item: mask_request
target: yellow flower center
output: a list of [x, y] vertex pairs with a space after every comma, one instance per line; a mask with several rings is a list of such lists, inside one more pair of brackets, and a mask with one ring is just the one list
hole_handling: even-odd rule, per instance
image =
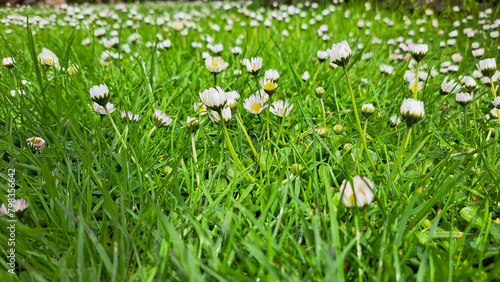
[[264, 89], [267, 91], [274, 91], [276, 89], [276, 85], [274, 83], [270, 82], [268, 83], [264, 86]]
[[354, 202], [354, 194], [351, 194], [348, 198], [349, 201], [352, 205]]
[[218, 68], [218, 65], [215, 61], [214, 63], [213, 61], [212, 66], [216, 68], [217, 66]]
[[252, 66], [252, 71], [256, 71], [255, 66]]
[[259, 113], [259, 112], [262, 107], [260, 104], [254, 104], [251, 108], [255, 113]]
[[50, 65], [54, 64], [54, 60], [49, 58], [47, 60], [49, 64]]
[[410, 88], [412, 89], [410, 89], [412, 93], [415, 93], [418, 87], [418, 83], [416, 83]]
[[34, 138], [32, 141], [32, 143], [36, 145], [41, 143], [41, 139]]

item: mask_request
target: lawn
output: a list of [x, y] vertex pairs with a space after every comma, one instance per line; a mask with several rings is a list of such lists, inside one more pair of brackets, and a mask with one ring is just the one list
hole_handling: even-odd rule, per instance
[[496, 64], [499, 53], [500, 6], [467, 5], [435, 10], [425, 6], [384, 7], [351, 1], [347, 3], [299, 3], [268, 8], [247, 2], [163, 3], [45, 7], [7, 7], [0, 9], [0, 94], [0, 246], [0, 281], [423, 281], [500, 281], [500, 118], [499, 75]]

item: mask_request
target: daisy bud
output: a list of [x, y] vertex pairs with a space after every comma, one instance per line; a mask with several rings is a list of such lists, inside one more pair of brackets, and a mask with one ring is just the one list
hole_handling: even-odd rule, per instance
[[107, 102], [108, 102], [110, 97], [109, 95], [109, 91], [108, 87], [104, 84], [102, 84], [98, 86], [93, 86], [90, 90], [90, 94], [92, 101], [102, 106], [106, 106]]
[[488, 77], [492, 77], [495, 73], [497, 68], [495, 58], [489, 58], [491, 59], [487, 59], [479, 61], [478, 68], [482, 73], [484, 76]]
[[322, 138], [324, 138], [328, 136], [329, 130], [325, 127], [321, 128], [317, 130], [318, 135]]
[[316, 87], [315, 93], [316, 97], [320, 99], [324, 96], [325, 92], [324, 88], [322, 87], [318, 87], [317, 89]]
[[59, 61], [56, 55], [51, 51], [49, 49], [43, 48], [41, 53], [38, 56], [38, 60], [42, 65], [47, 66], [53, 66], [59, 69], [60, 68]]
[[369, 103], [367, 104], [363, 104], [362, 107], [361, 112], [367, 119], [373, 115], [375, 111], [373, 104]]
[[134, 115], [132, 112], [129, 111], [127, 113], [126, 111], [122, 111], [121, 114], [121, 116], [124, 121], [131, 122], [137, 122], [142, 118], [137, 114]]
[[464, 87], [466, 91], [470, 92], [474, 91], [477, 87], [477, 83], [476, 82], [472, 77], [468, 76], [464, 78]]
[[344, 41], [332, 45], [332, 48], [328, 50], [330, 59], [330, 62], [340, 66], [346, 66], [349, 62], [349, 61], [353, 54], [353, 52], [350, 47], [347, 41], [345, 39]]
[[471, 94], [465, 92], [461, 92], [456, 94], [456, 102], [462, 106], [464, 107], [468, 105], [472, 100], [473, 98]]
[[374, 198], [374, 195], [372, 191], [373, 187], [373, 183], [366, 177], [361, 178], [359, 175], [353, 177], [352, 183], [345, 178], [340, 187], [340, 193], [342, 196], [342, 200], [345, 206], [349, 208], [357, 207], [361, 208], [370, 205]]
[[198, 119], [194, 118], [192, 118], [188, 116], [187, 119], [186, 127], [191, 131], [193, 132], [197, 130], [199, 127], [199, 123]]
[[408, 99], [404, 99], [404, 100], [400, 109], [400, 113], [403, 118], [408, 126], [411, 126], [419, 122], [424, 118], [425, 114], [424, 106], [424, 102], [417, 100], [412, 99], [414, 98], [410, 98]]
[[299, 164], [296, 163], [291, 166], [290, 170], [294, 175], [298, 175], [303, 170], [303, 166], [300, 164]]
[[498, 97], [496, 97], [492, 102], [495, 108], [500, 109], [500, 96]]
[[339, 124], [337, 124], [333, 127], [333, 131], [338, 135], [342, 134], [344, 131], [343, 126]]
[[102, 116], [106, 116], [109, 113], [111, 113], [115, 111], [116, 109], [113, 104], [109, 103], [107, 103], [105, 107], [100, 105], [99, 104], [94, 102], [93, 104], [93, 108], [96, 112]]
[[327, 59], [329, 58], [329, 54], [328, 51], [326, 51], [318, 50], [317, 53], [318, 60], [321, 62], [323, 62]]
[[343, 150], [347, 152], [352, 149], [352, 145], [353, 144], [347, 143], [343, 146]]
[[472, 55], [477, 59], [481, 58], [484, 54], [484, 50], [485, 52], [484, 48], [479, 48], [481, 49], [472, 50]]
[[153, 116], [154, 126], [156, 126], [158, 128], [167, 127], [170, 123], [171, 125], [172, 120], [170, 117], [166, 116], [167, 115], [160, 110], [156, 109]]
[[382, 76], [387, 76], [391, 74], [392, 74], [393, 70], [393, 67], [392, 67], [388, 65], [381, 65], [380, 67], [380, 71]]
[[11, 57], [5, 57], [7, 58], [3, 58], [3, 65], [9, 69], [10, 69], [14, 68], [15, 64], [15, 59]]
[[389, 124], [387, 125], [393, 128], [397, 126], [401, 121], [401, 119], [396, 115], [392, 115], [394, 116], [391, 116], [387, 123]]
[[428, 50], [428, 48], [427, 44], [418, 44], [414, 46], [413, 47], [411, 51], [412, 57], [418, 62], [419, 62], [424, 59], [427, 54]]

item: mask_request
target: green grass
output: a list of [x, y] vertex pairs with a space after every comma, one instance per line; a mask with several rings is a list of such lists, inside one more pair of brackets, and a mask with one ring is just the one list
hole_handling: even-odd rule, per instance
[[[166, 25], [154, 26], [140, 19], [133, 28], [124, 24], [129, 15], [110, 6], [81, 6], [80, 10], [114, 11], [124, 22], [116, 27], [121, 42], [115, 51], [123, 56], [104, 67], [99, 58], [105, 49], [93, 32], [101, 20], [109, 35], [116, 21], [107, 16], [91, 24], [88, 15], [74, 27], [47, 25], [42, 30], [35, 20], [29, 26], [1, 24], [0, 57], [15, 57], [14, 69], [0, 68], [0, 190], [0, 202], [7, 203], [8, 169], [16, 168], [16, 198], [25, 198], [29, 206], [16, 226], [16, 276], [7, 273], [7, 217], [0, 217], [0, 279], [31, 281], [214, 281], [376, 280], [381, 281], [488, 281], [500, 279], [499, 128], [496, 119], [486, 123], [482, 117], [492, 109], [492, 92], [479, 79], [473, 102], [468, 108], [468, 124], [453, 95], [438, 96], [444, 74], [428, 78], [418, 98], [425, 102], [425, 120], [413, 126], [410, 140], [391, 188], [388, 181], [406, 129], [404, 121], [395, 128], [387, 127], [388, 119], [398, 113], [403, 99], [413, 96], [403, 78], [410, 61], [389, 61], [389, 54], [398, 47], [385, 44], [389, 39], [401, 36], [430, 45], [421, 72], [429, 73], [456, 53], [462, 54], [458, 72], [449, 75], [456, 80], [475, 71], [478, 60], [471, 55], [471, 42], [478, 42], [485, 51], [483, 58], [498, 58], [499, 39], [492, 39], [488, 30], [470, 39], [461, 31], [466, 27], [482, 30], [476, 9], [454, 13], [451, 9], [426, 17], [421, 6], [412, 13], [404, 10], [365, 10], [364, 4], [335, 5], [336, 11], [311, 25], [309, 21], [329, 6], [322, 5], [316, 10], [304, 6], [305, 18], [293, 14], [288, 23], [274, 19], [270, 28], [249, 26], [251, 19], [234, 7], [227, 11], [208, 3], [137, 5], [139, 14], [156, 18], [181, 11], [198, 13], [191, 20], [197, 27], [184, 36]], [[193, 104], [201, 101], [198, 94], [214, 84], [202, 58], [205, 35], [224, 45], [222, 57], [230, 66], [216, 78], [221, 88], [240, 92], [239, 113], [259, 156], [258, 161], [234, 116], [227, 126], [232, 144], [246, 171], [239, 169], [219, 126], [193, 110]], [[265, 69], [277, 69], [280, 75], [279, 87], [272, 99], [282, 99], [295, 104], [291, 114], [281, 122], [270, 114], [271, 138], [267, 140], [265, 111], [260, 119], [244, 110], [242, 101], [257, 90], [256, 82], [237, 61], [256, 56], [263, 57], [262, 79]], [[334, 69], [316, 59], [316, 52], [346, 39], [355, 52], [348, 67], [358, 111], [363, 103], [373, 103], [377, 111], [368, 121], [366, 132], [368, 149], [375, 166], [371, 165], [365, 153], [360, 156], [361, 145], [348, 87], [341, 68]], [[367, 176], [374, 184], [375, 201], [362, 210], [345, 208], [339, 190], [341, 182], [356, 175]], [[110, 101], [118, 110], [111, 115], [127, 145], [126, 150], [107, 116], [102, 118], [92, 109], [89, 88], [102, 83], [110, 87]], [[1, 9], [2, 18], [15, 13], [33, 19], [54, 15], [62, 22], [66, 14], [43, 8]], [[41, 66], [36, 58], [43, 48], [51, 49], [60, 59], [61, 70]], [[167, 128], [156, 128], [146, 148], [155, 108], [163, 111], [174, 120]], [[323, 114], [314, 89], [324, 86], [328, 136], [320, 137], [316, 130], [324, 127]], [[201, 124], [194, 136], [198, 162], [194, 162], [190, 131], [186, 127], [186, 116], [197, 117]], [[47, 141], [47, 147], [40, 153], [30, 148], [25, 140], [36, 135]], [[138, 123], [126, 124], [119, 114], [123, 109], [142, 116]], [[455, 29], [460, 31], [455, 45], [442, 48], [438, 45]], [[137, 31], [141, 36], [140, 44], [130, 44], [131, 53], [123, 52], [128, 36]], [[157, 47], [156, 33], [171, 40], [172, 48], [160, 51]], [[328, 24], [331, 39], [325, 42], [316, 34], [320, 24]], [[395, 71], [387, 77], [380, 76], [379, 65], [392, 65]], [[240, 37], [243, 54], [235, 58], [230, 51]], [[360, 30], [355, 25], [362, 18], [373, 25]], [[232, 32], [223, 31], [227, 18], [234, 21]], [[452, 23], [469, 15], [473, 18], [455, 28]], [[500, 13], [497, 5], [488, 19], [493, 23]], [[69, 75], [63, 68], [77, 66], [78, 74]], [[12, 89], [24, 89], [25, 95], [10, 96]], [[333, 126], [343, 124], [344, 132], [335, 134]], [[383, 22], [384, 16], [396, 22], [392, 28]], [[221, 25], [220, 33], [209, 29], [212, 23]], [[202, 49], [191, 48], [192, 41], [203, 43]], [[301, 164], [302, 170], [292, 174], [292, 165]], [[305, 70], [310, 73], [309, 81], [300, 80]], [[265, 19], [273, 10], [259, 10]], [[88, 47], [80, 43], [86, 38], [92, 39]], [[439, 28], [432, 27], [432, 19], [439, 20]], [[241, 76], [232, 74], [237, 68], [244, 70]], [[381, 45], [372, 43], [375, 37], [383, 40]], [[361, 57], [372, 51], [370, 61]], [[351, 12], [348, 20], [343, 15], [348, 8]], [[424, 18], [426, 22], [418, 25], [416, 20]], [[250, 6], [248, 10], [257, 11], [260, 7]], [[405, 20], [412, 22], [405, 30]]]

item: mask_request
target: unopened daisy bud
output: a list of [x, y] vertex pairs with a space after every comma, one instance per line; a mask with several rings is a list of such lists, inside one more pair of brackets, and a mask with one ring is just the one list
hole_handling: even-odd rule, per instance
[[227, 104], [226, 104], [230, 109], [232, 113], [238, 112], [237, 111], [238, 107], [238, 103], [235, 99], [231, 98], [227, 99]]
[[394, 116], [391, 116], [387, 123], [388, 125], [389, 126], [393, 128], [400, 124], [401, 120], [397, 115], [392, 115]]
[[186, 127], [191, 131], [193, 132], [197, 130], [199, 127], [199, 123], [198, 119], [194, 118], [192, 118], [188, 116], [187, 119]]
[[443, 95], [447, 95], [451, 93], [456, 93], [460, 91], [461, 89], [460, 84], [452, 79], [453, 80], [448, 81], [448, 77], [446, 77], [444, 81], [442, 83], [440, 89], [440, 94]]
[[495, 73], [497, 69], [496, 64], [495, 58], [489, 58], [491, 59], [487, 59], [479, 61], [478, 68], [482, 73], [484, 76], [488, 77], [492, 77]]
[[12, 69], [15, 65], [15, 59], [11, 57], [5, 57], [7, 58], [3, 58], [3, 65], [9, 69]]
[[418, 62], [419, 62], [424, 59], [428, 52], [428, 48], [427, 44], [417, 44], [412, 48], [411, 53], [413, 58]]
[[481, 58], [484, 54], [485, 51], [484, 48], [479, 48], [481, 49], [472, 50], [472, 55], [477, 59]]
[[303, 166], [300, 164], [299, 164], [296, 163], [291, 166], [290, 170], [294, 175], [298, 175], [303, 170]]
[[477, 86], [477, 84], [475, 80], [471, 77], [470, 76], [466, 76], [464, 79], [464, 89], [469, 92], [476, 90]]
[[302, 76], [301, 78], [303, 81], [307, 81], [310, 77], [310, 75], [308, 71], [305, 71]]
[[35, 149], [40, 151], [41, 150], [45, 148], [46, 143], [44, 139], [40, 137], [31, 137], [26, 140], [29, 146]]
[[317, 89], [316, 87], [315, 93], [316, 97], [320, 99], [324, 96], [325, 92], [324, 88], [322, 87], [318, 87]]
[[367, 118], [371, 117], [374, 113], [375, 111], [375, 107], [370, 103], [366, 104], [363, 104], [362, 106], [361, 113]]
[[153, 118], [154, 125], [158, 128], [167, 127], [172, 121], [173, 120], [160, 110], [156, 109], [154, 113]]
[[496, 97], [492, 102], [495, 108], [500, 109], [500, 96], [498, 97]]
[[[496, 108], [493, 108], [490, 112], [490, 116], [494, 117], [496, 120], [498, 117], [498, 113], [500, 110]], [[489, 120], [489, 119], [490, 118], [486, 119]]]
[[317, 130], [318, 135], [322, 138], [324, 138], [328, 136], [329, 130], [325, 127], [321, 128]]
[[400, 113], [402, 117], [405, 121], [408, 127], [419, 122], [424, 118], [425, 114], [424, 106], [424, 102], [417, 100], [412, 99], [414, 98], [410, 98], [408, 99], [404, 99], [400, 109]]
[[352, 149], [352, 145], [353, 144], [347, 143], [343, 146], [343, 150], [347, 152]]
[[109, 91], [108, 87], [104, 84], [102, 84], [97, 86], [93, 86], [90, 90], [90, 94], [92, 101], [102, 106], [106, 106], [108, 102], [110, 97], [109, 95]]
[[491, 87], [491, 81], [489, 77], [484, 76], [484, 77], [481, 78], [481, 80], [486, 87]]
[[473, 99], [472, 95], [468, 93], [464, 92], [461, 92], [456, 94], [456, 102], [462, 106], [464, 107], [468, 105]]
[[339, 124], [337, 124], [333, 127], [333, 131], [338, 135], [342, 134], [344, 131], [343, 126]]
[[347, 41], [345, 40], [339, 43], [333, 44], [331, 49], [328, 49], [330, 60], [330, 62], [336, 64], [334, 65], [342, 66], [346, 66], [349, 62], [349, 61], [353, 54], [353, 52], [350, 47]]
[[393, 67], [392, 67], [388, 65], [381, 65], [380, 67], [380, 71], [382, 76], [387, 76], [391, 74], [392, 74], [393, 70]]
[[142, 118], [137, 114], [134, 115], [131, 111], [125, 112], [127, 111], [122, 111], [121, 114], [122, 119], [128, 122], [137, 122]]
[[317, 53], [318, 60], [321, 62], [323, 62], [329, 58], [329, 54], [328, 51], [318, 50]]
[[[222, 117], [225, 123], [228, 123], [231, 119], [232, 118], [231, 109], [227, 106], [222, 109]], [[219, 112], [215, 111], [210, 111], [209, 116], [209, 117], [211, 120], [213, 122], [218, 124], [220, 121], [220, 116]]]
[[273, 83], [278, 83], [280, 78], [278, 71], [273, 69], [270, 69], [266, 71], [264, 75], [264, 79], [268, 81], [275, 82]]

